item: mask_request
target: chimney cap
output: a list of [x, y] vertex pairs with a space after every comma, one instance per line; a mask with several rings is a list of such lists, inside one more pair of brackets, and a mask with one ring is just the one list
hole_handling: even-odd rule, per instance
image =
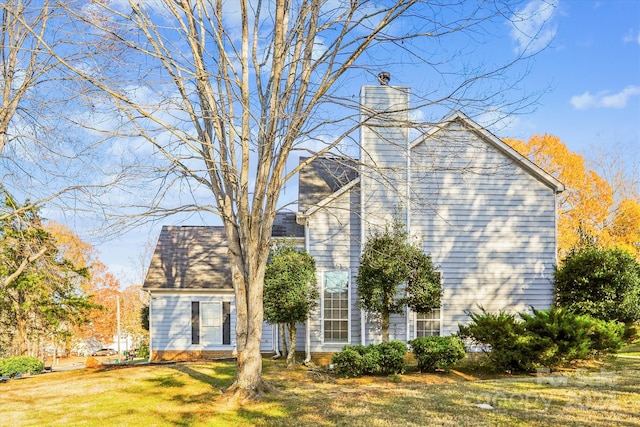
[[389, 72], [385, 71], [383, 71], [378, 74], [377, 78], [380, 84], [386, 86], [388, 85], [391, 77]]

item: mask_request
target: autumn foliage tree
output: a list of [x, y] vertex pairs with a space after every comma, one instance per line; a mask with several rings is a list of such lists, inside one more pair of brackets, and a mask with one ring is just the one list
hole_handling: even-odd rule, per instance
[[97, 250], [93, 246], [82, 240], [79, 236], [66, 226], [54, 221], [48, 221], [44, 228], [55, 240], [58, 251], [62, 256], [78, 268], [85, 269], [87, 273], [86, 280], [79, 282], [80, 291], [91, 298], [93, 306], [85, 312], [85, 321], [70, 325], [67, 347], [71, 347], [72, 343], [88, 339], [94, 339], [104, 344], [110, 343], [117, 332], [117, 303], [116, 298], [120, 297], [121, 313], [121, 332], [131, 337], [135, 341], [141, 341], [148, 333], [141, 327], [140, 311], [146, 300], [140, 286], [132, 286], [122, 289], [118, 280], [99, 259]]
[[143, 293], [140, 285], [133, 285], [122, 289], [120, 282], [107, 268], [102, 262], [96, 260], [90, 265], [91, 279], [88, 284], [87, 291], [96, 305], [87, 315], [88, 321], [77, 328], [76, 333], [77, 338], [82, 339], [92, 338], [104, 344], [110, 343], [117, 334], [117, 298], [120, 298], [120, 311], [121, 333], [131, 338], [134, 345], [146, 339], [148, 333], [142, 326], [141, 312], [142, 308], [147, 302], [147, 295]]
[[93, 306], [88, 296], [83, 290], [83, 285], [88, 279], [88, 269], [65, 257], [65, 252], [58, 244], [56, 238], [46, 229], [39, 210], [28, 201], [23, 204], [18, 203], [8, 192], [0, 187], [0, 201], [2, 205], [0, 220], [0, 319], [3, 327], [0, 334], [5, 345], [5, 352], [17, 355], [39, 355], [43, 345], [51, 341], [63, 340], [70, 335], [73, 326], [86, 320], [86, 314]]
[[636, 197], [627, 197], [615, 200], [612, 185], [595, 171], [587, 167], [584, 157], [569, 150], [567, 146], [557, 137], [546, 134], [533, 136], [527, 141], [507, 139], [508, 144], [565, 184], [566, 190], [559, 195], [558, 210], [558, 250], [560, 258], [565, 258], [575, 248], [587, 244], [595, 244], [601, 247], [618, 247], [624, 249], [640, 260], [640, 204]]

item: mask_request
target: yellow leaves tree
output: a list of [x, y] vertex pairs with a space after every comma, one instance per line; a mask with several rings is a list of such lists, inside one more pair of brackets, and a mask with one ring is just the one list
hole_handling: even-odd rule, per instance
[[[617, 246], [629, 249], [634, 247], [632, 230], [634, 226], [637, 234], [640, 218], [636, 220], [634, 206], [639, 205], [636, 200], [621, 201], [616, 208], [612, 186], [596, 172], [586, 167], [584, 158], [579, 154], [571, 152], [559, 138], [546, 134], [533, 136], [528, 142], [508, 138], [505, 142], [565, 184], [566, 190], [559, 196], [558, 215], [558, 249], [560, 258], [564, 258], [570, 250], [580, 244], [583, 238], [606, 247]], [[638, 247], [636, 243], [633, 254], [638, 256]], [[639, 242], [636, 234], [635, 242]]]
[[88, 243], [83, 241], [77, 234], [67, 227], [54, 221], [50, 220], [46, 224], [45, 228], [56, 240], [59, 250], [65, 258], [72, 262], [77, 266], [83, 268], [89, 267], [94, 261], [96, 257], [96, 251], [94, 247]]
[[609, 230], [610, 236], [610, 244], [620, 248], [630, 253], [635, 256], [637, 260], [640, 260], [640, 202], [636, 199], [626, 198], [619, 203], [615, 212]]
[[147, 303], [140, 286], [131, 286], [123, 290], [119, 281], [98, 258], [97, 252], [93, 246], [81, 240], [79, 236], [67, 227], [53, 221], [49, 221], [45, 228], [55, 238], [61, 254], [76, 265], [83, 268], [88, 266], [91, 280], [83, 282], [81, 290], [91, 296], [93, 303], [98, 305], [88, 313], [88, 322], [77, 326], [74, 332], [75, 337], [82, 339], [93, 338], [105, 344], [111, 342], [117, 331], [117, 297], [120, 297], [121, 309], [121, 331], [132, 336], [137, 339], [144, 337], [147, 332], [141, 327], [141, 307]]
[[138, 340], [147, 338], [148, 332], [142, 327], [142, 308], [148, 304], [148, 296], [142, 289], [142, 285], [133, 285], [124, 289], [121, 294], [121, 327], [123, 332], [129, 334], [134, 340], [134, 346]]

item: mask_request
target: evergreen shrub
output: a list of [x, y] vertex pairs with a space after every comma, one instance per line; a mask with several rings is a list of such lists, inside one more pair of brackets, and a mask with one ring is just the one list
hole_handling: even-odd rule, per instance
[[563, 365], [575, 360], [584, 360], [598, 354], [614, 353], [622, 346], [622, 339], [625, 329], [623, 324], [611, 321], [599, 320], [587, 315], [579, 315], [560, 308], [553, 308], [549, 310], [533, 310], [532, 314], [520, 313], [517, 319], [515, 315], [501, 312], [496, 314], [481, 309], [481, 313], [470, 313], [472, 323], [459, 326], [459, 336], [473, 341], [486, 347], [488, 356], [494, 366], [500, 370], [517, 371], [530, 371], [539, 366], [551, 367]]
[[35, 357], [27, 356], [19, 356], [5, 359], [0, 359], [0, 376], [6, 376], [13, 377], [17, 374], [23, 373], [38, 374], [44, 370], [44, 365], [40, 360]]
[[388, 375], [404, 373], [406, 368], [405, 356], [407, 352], [407, 348], [406, 344], [400, 341], [392, 341], [387, 343], [382, 343], [376, 346], [379, 357], [378, 361], [379, 373], [383, 375]]
[[603, 320], [613, 320], [628, 324], [640, 320], [640, 265], [632, 255], [620, 249], [602, 249], [595, 247], [588, 247], [573, 252], [563, 260], [562, 266], [554, 272], [556, 304], [561, 307], [578, 314], [585, 314]]
[[453, 336], [444, 337], [438, 336], [430, 336], [428, 337], [421, 337], [409, 342], [415, 357], [418, 362], [418, 367], [421, 372], [432, 371], [436, 369], [442, 369], [447, 370], [454, 364], [465, 356], [465, 349], [463, 341], [459, 337]]
[[346, 377], [358, 377], [364, 375], [387, 375], [403, 373], [405, 369], [405, 364], [404, 357], [406, 354], [406, 345], [399, 341], [391, 341], [393, 342], [379, 344], [377, 345], [373, 344], [366, 346], [345, 346], [341, 352], [335, 353], [332, 357], [332, 362], [335, 370], [338, 375]]
[[468, 324], [459, 326], [458, 336], [463, 339], [468, 339], [482, 346], [492, 365], [501, 370], [514, 371], [527, 371], [532, 369], [532, 361], [528, 346], [529, 337], [525, 336], [523, 323], [518, 320], [514, 314], [504, 312], [490, 313], [480, 306], [480, 313], [470, 311], [469, 315], [472, 321]]

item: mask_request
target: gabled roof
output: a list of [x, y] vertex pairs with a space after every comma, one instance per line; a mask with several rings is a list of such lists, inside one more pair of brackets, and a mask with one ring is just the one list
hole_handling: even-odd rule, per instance
[[[143, 285], [143, 289], [160, 290], [232, 290], [231, 272], [228, 260], [228, 246], [224, 229], [220, 226], [163, 226]], [[295, 212], [278, 212], [275, 217], [272, 234], [275, 237], [304, 237], [304, 228], [296, 223]]]
[[[344, 158], [320, 158], [305, 166], [300, 172], [299, 201], [299, 211], [301, 216], [308, 216], [359, 184], [358, 161]], [[416, 139], [411, 145], [411, 149], [433, 137], [453, 123], [457, 121], [470, 131], [475, 133], [485, 141], [491, 144], [505, 155], [510, 158], [526, 171], [558, 193], [564, 191], [565, 187], [561, 182], [512, 148], [460, 111], [456, 111]], [[301, 163], [308, 158], [301, 158]]]
[[151, 261], [143, 287], [145, 289], [191, 289], [196, 290], [203, 289], [232, 290], [231, 273], [227, 255], [228, 249], [224, 228], [216, 226], [163, 226], [159, 236], [157, 245]]
[[461, 123], [467, 129], [475, 133], [485, 141], [491, 144], [505, 155], [513, 160], [537, 179], [553, 189], [558, 193], [564, 191], [565, 187], [561, 182], [512, 148], [479, 124], [460, 111], [455, 111], [440, 123], [411, 143], [411, 148], [415, 147], [428, 139], [432, 138], [452, 123], [457, 122]]
[[[358, 169], [357, 162], [353, 159], [342, 157], [319, 157], [299, 171], [298, 203], [299, 211], [304, 212], [316, 205], [326, 198], [358, 178]], [[309, 157], [300, 157], [300, 164], [308, 161]]]

